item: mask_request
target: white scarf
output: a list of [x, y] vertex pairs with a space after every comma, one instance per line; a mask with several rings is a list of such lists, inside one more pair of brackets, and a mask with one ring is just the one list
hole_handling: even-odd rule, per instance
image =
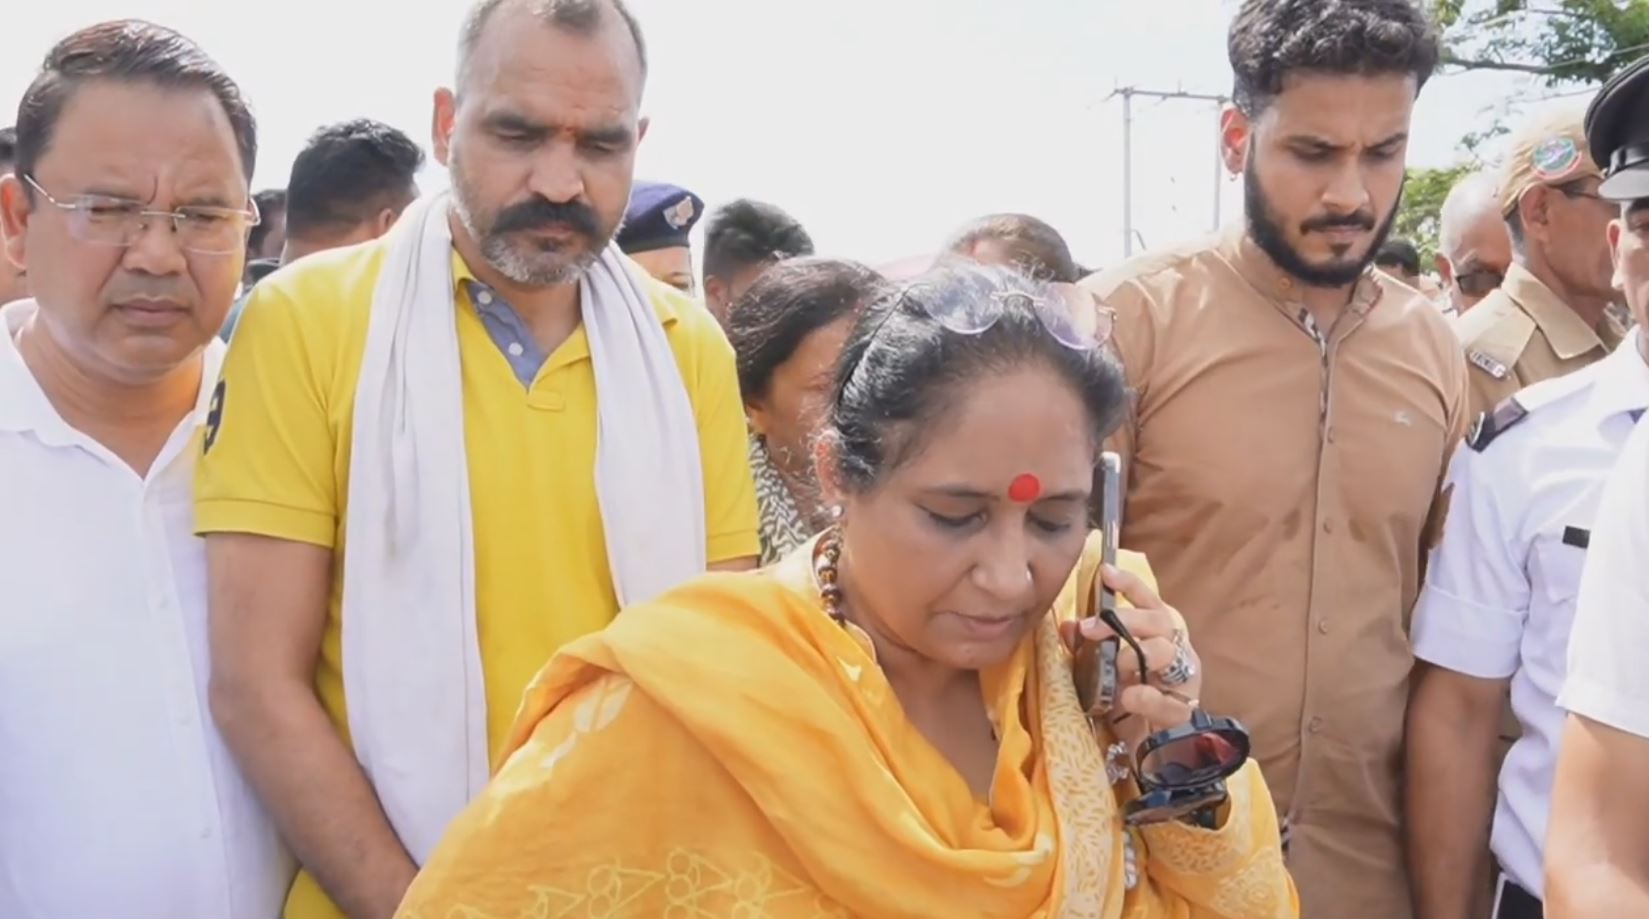
[[[453, 277], [449, 195], [441, 192], [413, 204], [393, 229], [373, 301], [355, 405], [343, 578], [342, 661], [349, 725], [355, 752], [401, 842], [420, 865], [432, 853], [447, 825], [483, 787], [489, 776], [486, 698], [478, 640], [473, 526]], [[580, 282], [581, 318], [589, 343], [598, 400], [595, 480], [612, 578], [621, 606], [644, 601], [702, 572], [706, 566], [705, 508], [698, 436], [694, 412], [661, 322], [619, 251], [610, 245]]]

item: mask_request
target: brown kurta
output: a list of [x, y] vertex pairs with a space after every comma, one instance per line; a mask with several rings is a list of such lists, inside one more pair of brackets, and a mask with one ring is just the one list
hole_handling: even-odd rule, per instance
[[1295, 296], [1298, 286], [1240, 232], [1213, 241], [1138, 259], [1084, 283], [1117, 312], [1115, 343], [1136, 396], [1135, 411], [1112, 443], [1129, 464], [1123, 543], [1152, 557], [1166, 598], [1185, 614], [1205, 664], [1204, 705], [1244, 721], [1292, 836], [1289, 857], [1308, 919], [1403, 919], [1411, 914], [1400, 832], [1399, 764], [1411, 657], [1406, 625], [1420, 582], [1427, 526], [1449, 456], [1466, 429], [1466, 370], [1460, 346], [1436, 308], [1399, 285], [1368, 272], [1336, 327], [1318, 334]]
[[1624, 338], [1625, 328], [1608, 315], [1595, 330], [1534, 275], [1520, 265], [1513, 264], [1501, 286], [1472, 309], [1455, 320], [1454, 329], [1463, 344], [1469, 365], [1471, 415], [1487, 411], [1528, 385], [1579, 370], [1607, 356]]

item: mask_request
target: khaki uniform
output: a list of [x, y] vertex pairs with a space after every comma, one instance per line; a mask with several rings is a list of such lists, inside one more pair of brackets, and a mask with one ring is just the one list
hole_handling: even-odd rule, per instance
[[1606, 357], [1623, 340], [1626, 329], [1613, 315], [1607, 315], [1596, 330], [1565, 304], [1548, 287], [1522, 266], [1513, 264], [1501, 287], [1454, 321], [1454, 329], [1464, 347], [1469, 369], [1472, 416], [1491, 409], [1528, 385], [1576, 371]]
[[1465, 366], [1459, 345], [1435, 307], [1406, 288], [1368, 272], [1335, 328], [1320, 331], [1296, 297], [1297, 285], [1241, 232], [1208, 243], [1144, 257], [1083, 283], [1117, 312], [1115, 346], [1135, 395], [1134, 411], [1110, 445], [1126, 458], [1128, 483], [1122, 543], [1149, 556], [1167, 600], [1183, 611], [1205, 664], [1204, 705], [1213, 713], [1236, 716], [1252, 731], [1257, 755], [1290, 831], [1289, 863], [1309, 919], [1407, 919], [1411, 910], [1400, 828], [1400, 762], [1411, 655], [1407, 627], [1446, 463], [1467, 428]]

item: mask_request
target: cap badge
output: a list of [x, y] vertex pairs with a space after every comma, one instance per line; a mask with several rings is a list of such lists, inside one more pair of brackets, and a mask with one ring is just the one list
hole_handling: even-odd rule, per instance
[[1543, 181], [1551, 181], [1563, 178], [1574, 168], [1580, 159], [1580, 150], [1575, 140], [1566, 136], [1559, 136], [1543, 141], [1531, 152], [1531, 167], [1536, 176]]
[[664, 212], [664, 217], [667, 223], [674, 229], [679, 230], [689, 225], [693, 222], [696, 212], [695, 204], [691, 197], [684, 197], [681, 201]]

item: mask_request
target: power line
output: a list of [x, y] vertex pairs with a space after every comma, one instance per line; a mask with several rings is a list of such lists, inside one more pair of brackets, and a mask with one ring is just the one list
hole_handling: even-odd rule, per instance
[[[1133, 226], [1132, 212], [1132, 146], [1133, 100], [1135, 96], [1156, 99], [1158, 106], [1174, 100], [1184, 100], [1211, 103], [1222, 107], [1230, 98], [1224, 95], [1189, 92], [1182, 90], [1170, 92], [1141, 89], [1131, 86], [1117, 88], [1108, 98], [1121, 96], [1123, 103], [1123, 133], [1124, 155], [1123, 165], [1124, 257], [1133, 255], [1136, 232]], [[1215, 168], [1215, 181], [1213, 199], [1213, 226], [1217, 229], [1221, 221], [1220, 206], [1222, 168], [1216, 143], [1214, 160]]]

